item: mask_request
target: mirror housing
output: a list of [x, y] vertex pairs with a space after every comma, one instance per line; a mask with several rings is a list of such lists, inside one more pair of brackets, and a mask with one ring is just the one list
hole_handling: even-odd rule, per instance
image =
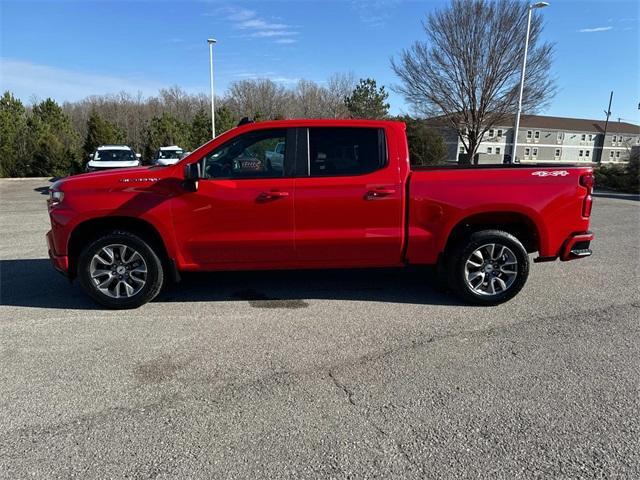
[[193, 192], [197, 191], [198, 187], [198, 180], [202, 177], [201, 168], [201, 164], [198, 162], [185, 165], [184, 170], [184, 185], [186, 189]]
[[141, 159], [141, 155], [140, 153], [136, 153], [135, 155], [137, 159]]
[[89, 156], [89, 160], [93, 160], [94, 156], [94, 155], [92, 152]]

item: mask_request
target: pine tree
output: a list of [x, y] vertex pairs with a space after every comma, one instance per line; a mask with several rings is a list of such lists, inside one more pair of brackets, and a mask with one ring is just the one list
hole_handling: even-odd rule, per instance
[[28, 166], [28, 152], [26, 147], [27, 133], [27, 122], [26, 111], [21, 101], [7, 91], [0, 99], [0, 176], [5, 177], [17, 177], [26, 175]]
[[384, 86], [378, 88], [375, 80], [369, 78], [365, 79], [361, 79], [359, 83], [353, 91], [344, 101], [347, 108], [353, 118], [381, 119], [387, 117], [390, 106], [387, 102], [388, 94], [385, 90]]
[[83, 149], [85, 156], [92, 154], [98, 146], [110, 144], [123, 144], [126, 140], [126, 134], [122, 129], [104, 119], [94, 110], [91, 113], [87, 125], [87, 134], [85, 138]]

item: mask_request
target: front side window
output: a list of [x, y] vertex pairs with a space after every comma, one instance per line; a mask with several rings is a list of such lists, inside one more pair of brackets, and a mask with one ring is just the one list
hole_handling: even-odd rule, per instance
[[384, 131], [376, 128], [337, 128], [330, 127], [326, 128], [309, 128], [309, 170], [310, 176], [326, 176], [357, 175], [371, 173], [385, 166], [386, 160], [386, 147], [384, 139]]
[[204, 178], [241, 178], [282, 177], [284, 173], [284, 155], [286, 148], [286, 129], [276, 129], [272, 130], [260, 130], [249, 132], [234, 138], [214, 150], [204, 157]]

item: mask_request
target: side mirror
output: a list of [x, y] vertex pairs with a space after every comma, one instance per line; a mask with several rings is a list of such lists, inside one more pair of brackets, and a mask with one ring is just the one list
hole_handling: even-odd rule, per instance
[[135, 154], [137, 159], [140, 159], [141, 158], [141, 154], [139, 153], [137, 153]]
[[202, 177], [201, 172], [201, 165], [198, 161], [194, 163], [188, 164], [184, 167], [184, 184], [186, 189], [193, 192], [197, 191], [198, 187], [198, 180]]
[[89, 156], [89, 160], [93, 160], [94, 156], [94, 155], [92, 152]]

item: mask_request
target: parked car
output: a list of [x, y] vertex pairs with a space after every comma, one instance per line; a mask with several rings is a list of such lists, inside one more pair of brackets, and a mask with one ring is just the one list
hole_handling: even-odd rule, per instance
[[[530, 265], [529, 254], [538, 253], [535, 262], [578, 259], [589, 256], [593, 235], [589, 230], [594, 172], [590, 166], [546, 164], [410, 167], [405, 127], [402, 122], [351, 120], [291, 120], [244, 124], [207, 143], [179, 163], [162, 169], [151, 167], [67, 178], [52, 184], [49, 202], [51, 229], [47, 234], [49, 253], [56, 268], [73, 279], [77, 278], [88, 294], [100, 304], [112, 308], [135, 308], [155, 298], [166, 279], [178, 280], [181, 271], [197, 271], [311, 268], [384, 267], [412, 265], [437, 265], [442, 277], [463, 300], [482, 305], [494, 305], [513, 298], [526, 283]], [[279, 172], [263, 168], [269, 151], [280, 142], [292, 147], [284, 149], [283, 169]]]
[[266, 168], [278, 171], [282, 171], [284, 162], [285, 142], [278, 142], [272, 151], [266, 151]]
[[182, 148], [174, 145], [175, 146], [170, 146], [160, 147], [157, 151], [155, 155], [152, 163], [158, 165], [166, 166], [176, 164], [183, 156], [184, 152]]
[[136, 167], [141, 165], [141, 155], [134, 152], [131, 147], [124, 145], [104, 145], [98, 147], [94, 153], [90, 155], [85, 168], [86, 172], [90, 172], [109, 169], [119, 168]]

